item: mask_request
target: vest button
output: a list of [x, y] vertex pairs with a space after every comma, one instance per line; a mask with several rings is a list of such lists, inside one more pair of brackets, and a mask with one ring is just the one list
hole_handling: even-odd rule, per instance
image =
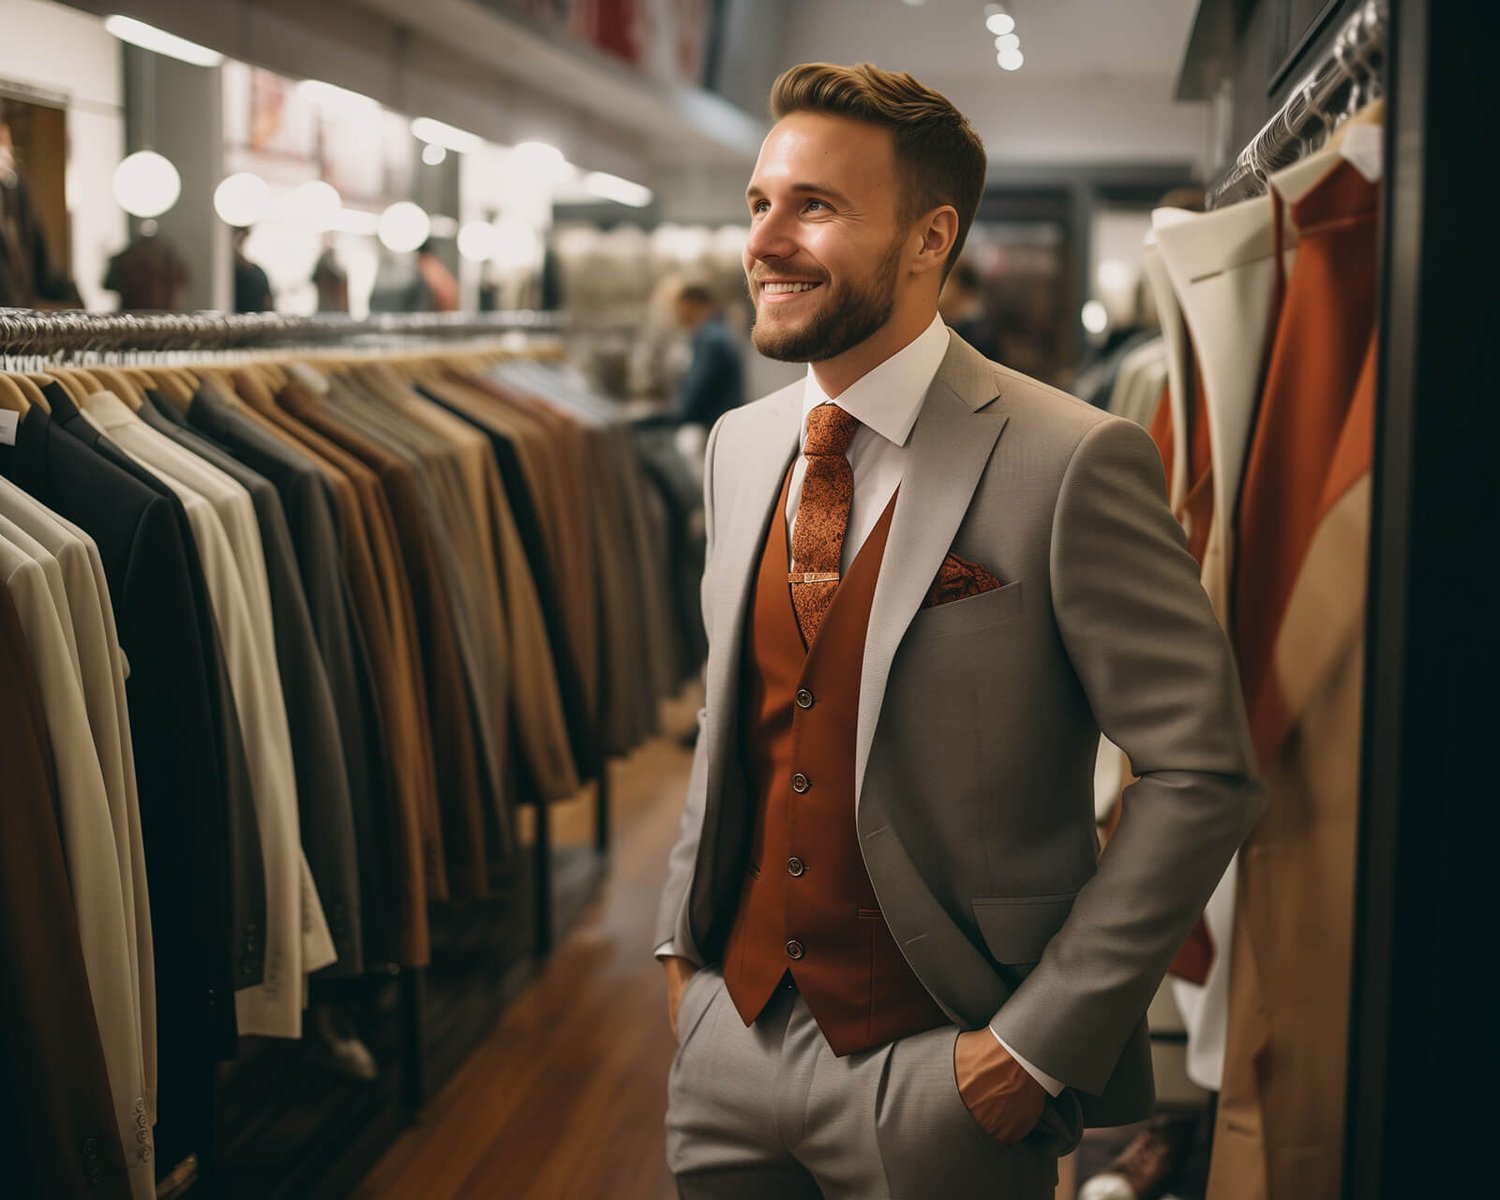
[[795, 877], [799, 877], [803, 875], [806, 869], [805, 865], [800, 858], [794, 856], [788, 859], [787, 867], [790, 875]]
[[793, 775], [791, 783], [793, 791], [799, 794], [805, 793], [810, 790], [811, 783], [805, 775], [799, 772]]
[[804, 955], [804, 948], [801, 942], [794, 939], [790, 940], [786, 943], [786, 952], [788, 957], [794, 960], [800, 960]]
[[804, 709], [808, 709], [812, 707], [814, 702], [814, 697], [810, 690], [802, 688], [795, 693], [795, 701], [798, 707]]

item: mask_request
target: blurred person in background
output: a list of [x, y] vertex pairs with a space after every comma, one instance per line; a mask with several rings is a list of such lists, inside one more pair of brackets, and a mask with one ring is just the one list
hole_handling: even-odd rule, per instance
[[430, 239], [420, 246], [416, 252], [416, 264], [418, 275], [426, 294], [426, 302], [422, 310], [437, 312], [453, 312], [459, 309], [459, 290], [457, 281], [453, 274], [438, 256]]
[[961, 259], [954, 267], [944, 284], [938, 302], [939, 313], [948, 327], [987, 357], [994, 359], [1001, 358], [998, 324], [986, 298], [979, 272], [971, 262]]
[[158, 236], [141, 236], [111, 258], [102, 287], [120, 295], [120, 311], [181, 311], [190, 276], [185, 260], [170, 242]]
[[250, 231], [248, 227], [235, 227], [232, 232], [234, 283], [234, 312], [245, 313], [270, 311], [274, 310], [274, 297], [267, 274], [262, 267], [252, 261], [246, 256], [244, 248]]
[[82, 306], [74, 281], [54, 264], [30, 194], [19, 171], [7, 103], [0, 99], [0, 307], [36, 308], [41, 307]]
[[705, 434], [721, 414], [740, 405], [744, 402], [744, 370], [741, 350], [725, 318], [722, 307], [710, 289], [703, 284], [690, 282], [682, 286], [675, 299], [674, 309], [677, 324], [690, 335], [691, 359], [687, 373], [679, 387], [676, 413], [679, 424], [700, 426]]
[[313, 268], [312, 281], [317, 292], [317, 312], [347, 313], [349, 309], [348, 276], [331, 245], [326, 245]]

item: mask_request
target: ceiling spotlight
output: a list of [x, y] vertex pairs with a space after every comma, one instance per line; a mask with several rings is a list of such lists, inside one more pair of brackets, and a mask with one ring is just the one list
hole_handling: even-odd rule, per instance
[[1015, 19], [999, 5], [991, 5], [987, 7], [986, 28], [992, 33], [998, 36], [1008, 34], [1014, 31], [1016, 27]]
[[423, 163], [430, 166], [440, 165], [446, 160], [448, 152], [444, 146], [434, 143], [426, 143], [423, 148], [421, 155]]
[[1009, 34], [1002, 35], [995, 37], [995, 45], [997, 52], [1009, 50], [1020, 50], [1020, 36], [1014, 33]]
[[589, 172], [582, 179], [584, 189], [595, 196], [633, 207], [645, 207], [651, 204], [654, 196], [651, 190], [639, 184], [605, 172]]
[[222, 53], [179, 37], [135, 19], [119, 15], [110, 15], [104, 23], [105, 30], [117, 38], [138, 47], [200, 67], [217, 67], [223, 60]]
[[1015, 71], [1020, 69], [1025, 61], [1022, 52], [1018, 49], [1007, 49], [999, 52], [997, 56], [997, 62], [1001, 69], [1008, 71]]
[[1095, 300], [1090, 300], [1082, 306], [1081, 315], [1081, 321], [1087, 331], [1092, 334], [1099, 334], [1104, 332], [1109, 323], [1108, 314], [1103, 304]]
[[417, 117], [410, 122], [410, 129], [413, 135], [422, 141], [461, 153], [470, 153], [483, 149], [485, 142], [479, 136], [454, 126], [426, 117]]

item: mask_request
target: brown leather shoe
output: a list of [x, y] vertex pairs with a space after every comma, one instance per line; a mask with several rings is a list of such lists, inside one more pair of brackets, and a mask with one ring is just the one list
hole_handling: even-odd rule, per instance
[[1194, 1116], [1156, 1116], [1125, 1148], [1107, 1169], [1085, 1183], [1079, 1193], [1079, 1200], [1157, 1200], [1170, 1187], [1191, 1150], [1197, 1124]]

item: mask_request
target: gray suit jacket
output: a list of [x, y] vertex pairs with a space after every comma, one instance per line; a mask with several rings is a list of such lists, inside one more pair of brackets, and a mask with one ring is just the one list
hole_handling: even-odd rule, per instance
[[[1161, 460], [1145, 431], [985, 359], [955, 335], [916, 421], [872, 609], [863, 662], [856, 746], [856, 825], [865, 863], [888, 925], [919, 980], [960, 1027], [990, 1025], [1024, 1058], [1078, 1091], [1088, 1125], [1123, 1123], [1149, 1115], [1154, 1095], [1143, 1015], [1171, 959], [1261, 808], [1234, 662], [1165, 499]], [[710, 648], [698, 750], [660, 912], [656, 940], [695, 962], [713, 961], [738, 898], [755, 799], [739, 751], [742, 639], [755, 565], [785, 472], [798, 448], [801, 383], [724, 416], [709, 439], [705, 478], [709, 548], [702, 595]], [[1139, 781], [1127, 791], [1122, 825], [1101, 857], [1095, 833], [1091, 776], [1100, 730], [1127, 752]], [[920, 607], [949, 549], [999, 575], [1002, 588], [933, 608]]]

